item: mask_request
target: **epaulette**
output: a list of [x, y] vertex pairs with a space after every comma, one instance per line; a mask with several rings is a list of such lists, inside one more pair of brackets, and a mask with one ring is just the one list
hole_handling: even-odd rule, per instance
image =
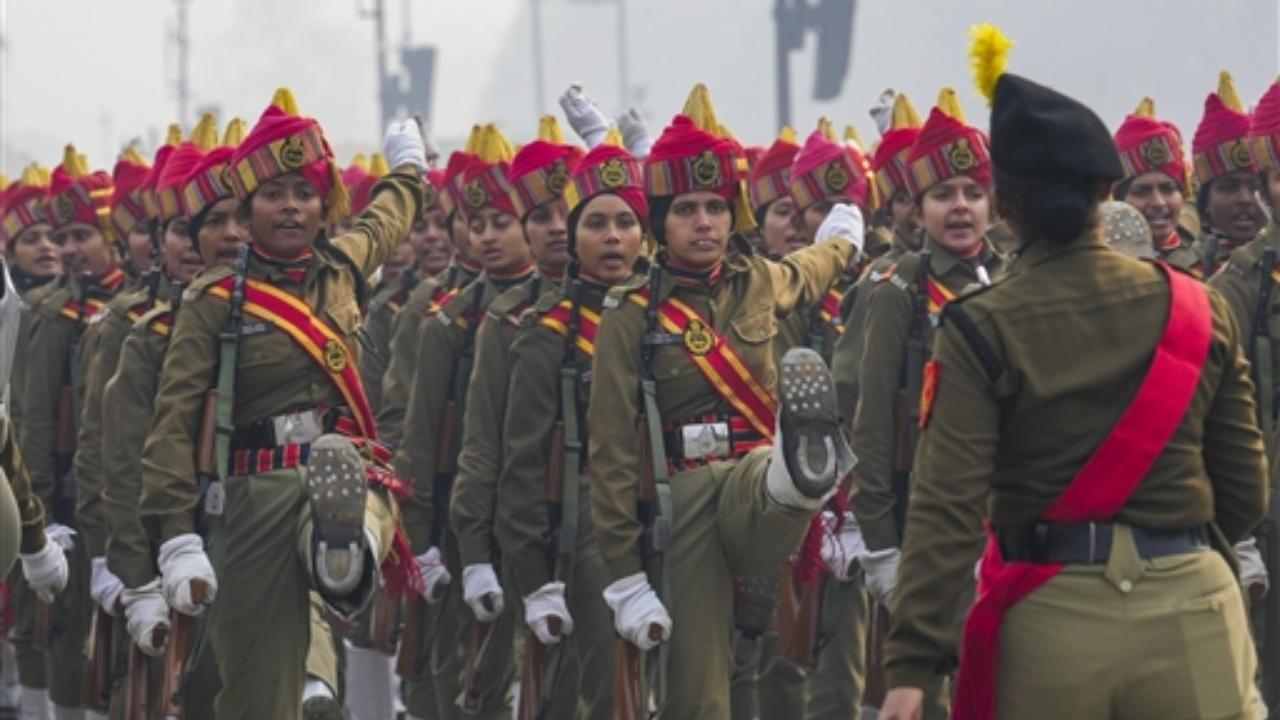
[[445, 325], [457, 324], [466, 327], [465, 314], [469, 311], [474, 301], [474, 293], [479, 292], [483, 293], [485, 289], [485, 280], [481, 275], [460, 290], [452, 300], [435, 314], [436, 318]]
[[605, 310], [619, 307], [628, 296], [643, 288], [648, 288], [649, 277], [647, 273], [636, 273], [626, 281], [609, 289], [602, 306]]
[[202, 273], [196, 278], [191, 283], [183, 292], [183, 301], [189, 301], [198, 299], [213, 285], [227, 278], [234, 276], [236, 270], [225, 266], [218, 266]]
[[505, 321], [515, 325], [519, 325], [519, 317], [529, 306], [528, 302], [531, 283], [535, 281], [532, 277], [509, 288], [492, 301], [486, 309], [487, 315], [492, 319], [498, 321]]
[[171, 331], [173, 319], [168, 302], [158, 300], [156, 306], [142, 315], [135, 323], [133, 327], [137, 329], [141, 328], [163, 337], [168, 337]]
[[145, 310], [139, 310], [140, 306], [148, 305], [152, 299], [149, 291], [145, 288], [118, 294], [107, 306], [106, 310], [121, 316], [136, 320]]
[[42, 312], [55, 315], [60, 314], [61, 310], [72, 299], [72, 294], [69, 288], [64, 283], [60, 285], [41, 297], [35, 305], [33, 309], [38, 312]]

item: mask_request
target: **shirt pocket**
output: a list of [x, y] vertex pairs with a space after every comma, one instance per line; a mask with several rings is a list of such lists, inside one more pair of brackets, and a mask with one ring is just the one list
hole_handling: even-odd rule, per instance
[[362, 317], [357, 304], [353, 299], [348, 298], [344, 301], [340, 301], [326, 309], [324, 314], [334, 329], [341, 333], [349, 340], [354, 337], [361, 327]]
[[778, 321], [771, 306], [748, 312], [730, 322], [732, 330], [728, 339], [738, 351], [748, 369], [765, 388], [773, 388], [775, 371], [773, 356], [773, 344], [779, 333]]
[[237, 365], [242, 370], [278, 365], [285, 361], [293, 350], [293, 342], [278, 328], [268, 324], [266, 332], [242, 335], [238, 352]]

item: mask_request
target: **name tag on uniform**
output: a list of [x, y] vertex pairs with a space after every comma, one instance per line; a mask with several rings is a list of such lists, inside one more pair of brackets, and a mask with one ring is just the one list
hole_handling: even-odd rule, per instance
[[255, 322], [253, 323], [247, 323], [243, 324], [240, 331], [242, 335], [252, 335], [267, 333], [271, 328], [270, 324], [263, 322]]

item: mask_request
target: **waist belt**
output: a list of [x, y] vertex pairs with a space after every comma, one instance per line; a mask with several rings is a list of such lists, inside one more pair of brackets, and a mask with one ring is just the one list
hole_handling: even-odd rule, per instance
[[353, 417], [346, 408], [325, 408], [321, 407], [273, 416], [236, 429], [232, 439], [232, 475], [240, 476], [293, 468], [306, 463], [309, 457], [310, 443], [321, 434], [336, 433], [352, 438], [367, 459], [380, 464], [390, 463], [392, 452], [386, 444], [361, 437]]
[[[1110, 555], [1116, 525], [1112, 523], [1092, 523], [1070, 524], [1036, 523], [1024, 530], [997, 530], [997, 536], [1006, 562], [1021, 561], [1039, 564], [1106, 564]], [[1166, 529], [1131, 527], [1132, 534], [1139, 557], [1145, 560], [1171, 555], [1194, 552], [1209, 547], [1209, 535], [1205, 526], [1197, 526], [1192, 528]]]
[[673, 423], [663, 423], [664, 442], [668, 459], [668, 469], [671, 474], [700, 467], [713, 462], [739, 458], [756, 448], [770, 445], [769, 440], [756, 431], [747, 419], [739, 415], [713, 413], [689, 418]]

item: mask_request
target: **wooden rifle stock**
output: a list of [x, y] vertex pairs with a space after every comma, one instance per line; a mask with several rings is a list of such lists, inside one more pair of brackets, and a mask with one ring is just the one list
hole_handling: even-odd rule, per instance
[[68, 385], [64, 385], [61, 389], [58, 400], [56, 419], [56, 428], [54, 442], [54, 451], [56, 455], [70, 456], [74, 454], [76, 443], [75, 415], [72, 388]]
[[111, 672], [113, 653], [113, 620], [110, 614], [95, 604], [91, 625], [89, 656], [82, 687], [82, 703], [86, 708], [105, 713], [109, 708], [112, 679]]
[[787, 564], [783, 569], [780, 585], [778, 612], [778, 642], [780, 646], [779, 654], [801, 667], [808, 668], [816, 667], [816, 658], [814, 652], [817, 627], [821, 612], [821, 583], [815, 583], [812, 588], [797, 587]]
[[[616, 648], [614, 688], [615, 696], [615, 719], [620, 720], [641, 720], [649, 717], [648, 699], [645, 689], [643, 654], [637, 646], [624, 639], [618, 639]], [[648, 636], [651, 641], [658, 642], [662, 637], [662, 627], [656, 624], [651, 624], [648, 631]]]
[[[472, 622], [468, 645], [462, 699], [462, 709], [467, 712], [474, 712], [479, 709], [481, 700], [478, 682], [482, 669], [481, 664], [492, 628], [492, 622], [481, 622], [477, 621]], [[491, 596], [486, 595], [481, 600], [487, 610], [492, 611], [494, 606]]]
[[371, 609], [370, 632], [372, 643], [375, 649], [388, 656], [394, 656], [396, 652], [397, 640], [396, 636], [400, 626], [400, 604], [397, 598], [392, 598], [385, 588], [379, 588], [376, 593], [373, 600]]
[[557, 421], [554, 425], [551, 433], [548, 451], [548, 461], [545, 494], [548, 502], [559, 505], [563, 499], [564, 440], [564, 429], [562, 421]]
[[[164, 718], [177, 718], [182, 716], [182, 707], [184, 700], [185, 681], [189, 671], [190, 656], [195, 640], [197, 618], [174, 611], [171, 615], [171, 632], [165, 653], [163, 686], [160, 704]], [[192, 602], [202, 605], [207, 602], [209, 587], [201, 581], [193, 580], [191, 584]]]
[[885, 653], [885, 644], [889, 628], [890, 619], [886, 608], [873, 600], [871, 608], [872, 619], [869, 623], [866, 644], [867, 672], [866, 689], [864, 695], [864, 704], [877, 708], [881, 707], [888, 689], [887, 680], [884, 669]]
[[33, 646], [42, 650], [48, 650], [51, 646], [54, 639], [54, 621], [56, 614], [56, 609], [52, 603], [47, 603], [37, 598], [34, 616], [33, 641]]
[[407, 680], [419, 680], [424, 668], [427, 649], [422, 646], [427, 607], [426, 599], [414, 590], [405, 598], [404, 613], [404, 624], [395, 668], [398, 675]]
[[[137, 644], [131, 642], [125, 702], [125, 720], [154, 720], [151, 695], [150, 670], [151, 659]], [[163, 647], [167, 641], [169, 632], [167, 628], [157, 627], [153, 632], [152, 643], [154, 647]]]
[[[520, 682], [520, 699], [517, 720], [535, 720], [541, 716], [547, 666], [547, 651], [533, 630], [526, 630], [524, 652], [521, 665]], [[556, 636], [560, 636], [562, 631], [562, 623], [559, 617], [549, 617], [548, 621], [549, 631]]]

